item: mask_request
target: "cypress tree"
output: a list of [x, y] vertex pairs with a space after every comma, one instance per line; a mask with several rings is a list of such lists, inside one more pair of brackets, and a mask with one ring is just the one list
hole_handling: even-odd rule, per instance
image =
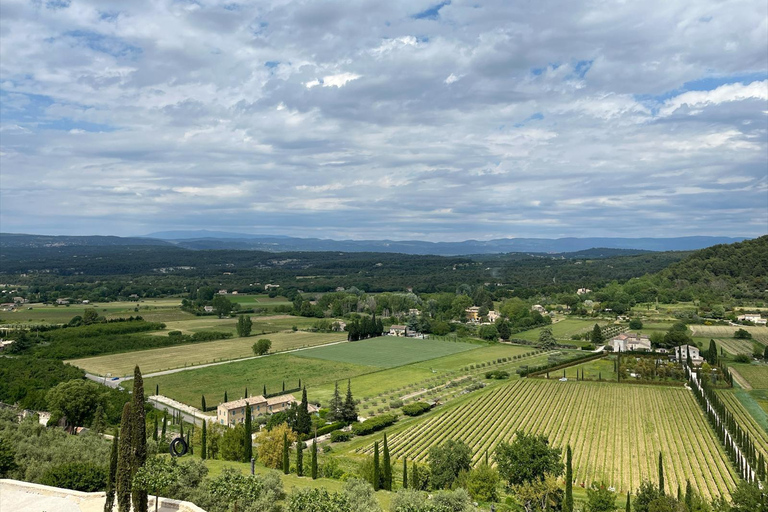
[[403, 472], [402, 485], [404, 489], [408, 489], [408, 475], [407, 460], [407, 456], [404, 456], [403, 463]]
[[[136, 366], [134, 372], [134, 383], [132, 399], [133, 403], [131, 409], [132, 424], [131, 431], [131, 446], [132, 450], [131, 471], [131, 479], [133, 479], [139, 468], [143, 466], [146, 461], [147, 456], [146, 439], [146, 419], [143, 380], [139, 367]], [[146, 491], [133, 487], [131, 489], [133, 509], [134, 512], [147, 512], [148, 504], [148, 495]]]
[[252, 411], [250, 405], [246, 405], [245, 410], [245, 419], [244, 423], [245, 427], [245, 432], [244, 445], [243, 456], [244, 462], [249, 462], [253, 456], [252, 447]]
[[385, 432], [383, 442], [382, 465], [382, 486], [384, 490], [391, 491], [392, 487], [392, 472], [390, 456], [387, 441], [387, 437]]
[[687, 507], [687, 510], [691, 511], [692, 509], [692, 502], [693, 496], [692, 487], [689, 479], [686, 482], [685, 498], [685, 503]]
[[298, 379], [298, 384], [297, 389], [301, 389], [302, 388], [301, 379]]
[[562, 510], [564, 512], [573, 512], [573, 500], [572, 485], [573, 481], [572, 464], [572, 451], [570, 446], [568, 444], [566, 454], [566, 465], [565, 488], [565, 495]]
[[224, 394], [224, 403], [228, 402], [227, 391], [225, 391]]
[[625, 512], [631, 512], [631, 504], [630, 497], [630, 493], [628, 490], [627, 495], [626, 503]]
[[156, 410], [153, 414], [154, 421], [153, 428], [153, 440], [157, 442], [158, 440], [158, 420], [157, 413]]
[[183, 438], [184, 438], [184, 422], [183, 420], [179, 422], [180, 428], [180, 437]]
[[661, 495], [665, 494], [664, 486], [665, 488], [664, 481], [663, 458], [662, 454], [660, 451], [658, 461], [658, 467], [659, 489]]
[[302, 477], [303, 475], [303, 453], [304, 443], [299, 439], [296, 444], [296, 462], [297, 476]]
[[297, 411], [295, 430], [300, 434], [310, 434], [312, 420], [308, 410], [308, 402], [306, 388], [304, 388], [302, 392], [302, 398]]
[[331, 421], [336, 421], [343, 420], [342, 404], [342, 400], [340, 396], [338, 385], [338, 380], [335, 383], [334, 393], [329, 403], [329, 412], [327, 417]]
[[156, 384], [156, 393], [154, 394], [159, 395], [159, 384]]
[[164, 413], [161, 432], [161, 437], [164, 442], [166, 438], [167, 424], [167, 418], [168, 420], [167, 413], [167, 409]]
[[204, 394], [201, 397], [201, 401], [202, 411], [205, 412], [206, 412], [206, 402]]
[[104, 512], [112, 512], [114, 506], [115, 496], [115, 488], [117, 471], [118, 457], [118, 452], [119, 432], [115, 429], [110, 455], [110, 461], [109, 470], [106, 487], [106, 500], [104, 508]]
[[201, 459], [206, 461], [207, 457], [207, 422], [204, 418], [202, 425], [201, 440]]
[[412, 469], [410, 477], [410, 488], [416, 490], [420, 490], [420, 477], [418, 471], [418, 467], [415, 461], [412, 461]]
[[677, 501], [680, 502], [682, 501], [682, 493], [681, 488], [678, 484], [677, 491]]
[[130, 512], [131, 504], [131, 460], [132, 462], [131, 443], [132, 435], [131, 430], [132, 426], [131, 415], [131, 403], [127, 401], [123, 408], [118, 446], [118, 459], [116, 471], [116, 483], [115, 481], [116, 496], [119, 512]]
[[282, 384], [282, 391], [284, 394], [285, 390], [285, 382], [283, 379]]
[[318, 478], [317, 448], [316, 437], [313, 440], [311, 451], [311, 476], [313, 480]]
[[484, 461], [485, 461], [485, 465], [489, 465], [489, 458], [488, 451], [486, 448], [485, 452]]
[[380, 488], [380, 479], [381, 479], [379, 463], [379, 445], [377, 440], [374, 445], [373, 468], [373, 481], [372, 483], [375, 491], [378, 491]]
[[289, 451], [287, 433], [284, 433], [283, 446], [283, 471], [286, 475], [290, 473]]

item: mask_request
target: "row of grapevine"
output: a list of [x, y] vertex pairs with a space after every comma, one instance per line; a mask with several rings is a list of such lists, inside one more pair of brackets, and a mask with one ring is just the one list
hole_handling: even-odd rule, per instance
[[765, 458], [768, 459], [768, 432], [761, 427], [733, 393], [729, 391], [717, 391], [727, 409], [731, 412], [738, 423], [745, 431], [747, 431], [755, 443], [756, 449], [760, 451]]
[[[636, 490], [642, 480], [655, 480], [657, 474], [656, 459], [660, 450], [664, 454], [667, 488], [673, 493], [688, 481], [705, 496], [728, 495], [735, 485], [735, 475], [724, 452], [689, 391], [679, 388], [585, 382], [557, 382], [534, 379], [521, 379], [433, 415], [388, 439], [392, 457], [424, 461], [428, 459], [429, 448], [447, 439], [461, 439], [473, 449], [473, 459], [477, 463], [501, 441], [510, 441], [517, 430], [546, 434], [555, 446], [571, 445], [573, 449], [574, 477], [578, 484], [588, 486], [594, 481], [601, 481], [621, 492]], [[366, 447], [363, 452], [368, 453], [373, 447]]]

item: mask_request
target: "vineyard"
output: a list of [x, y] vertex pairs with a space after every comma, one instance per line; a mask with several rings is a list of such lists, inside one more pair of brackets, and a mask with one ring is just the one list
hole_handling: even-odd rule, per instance
[[734, 355], [743, 354], [752, 355], [754, 347], [751, 340], [737, 339], [718, 339], [716, 343], [727, 352]]
[[735, 331], [739, 329], [743, 329], [749, 331], [752, 335], [754, 340], [764, 345], [768, 345], [768, 328], [763, 326], [724, 326], [690, 325], [694, 337], [713, 338], [733, 338]]
[[748, 411], [731, 391], [721, 391], [718, 394], [727, 408], [733, 415], [736, 419], [741, 427], [748, 433], [755, 444], [756, 449], [768, 458], [768, 432], [759, 425]]
[[[437, 414], [430, 415], [423, 421], [390, 437], [390, 450], [394, 458], [406, 457], [426, 462], [429, 448], [447, 439], [461, 439], [472, 448], [474, 461], [478, 462], [502, 440], [510, 441], [517, 429], [546, 434], [554, 445], [560, 447], [570, 444], [573, 448], [575, 481], [587, 486], [594, 481], [602, 481], [622, 492], [635, 491], [643, 479], [656, 481], [658, 451], [664, 453], [666, 484], [669, 492], [677, 492], [677, 485], [685, 487], [687, 478], [705, 496], [728, 495], [735, 485], [735, 475], [723, 450], [690, 392], [682, 388], [631, 386], [601, 383], [557, 382], [535, 379], [523, 379], [503, 386]], [[367, 446], [362, 451], [369, 454], [373, 447]]]
[[750, 386], [757, 389], [768, 389], [768, 365], [764, 364], [734, 364], [733, 367], [743, 378], [747, 380]]

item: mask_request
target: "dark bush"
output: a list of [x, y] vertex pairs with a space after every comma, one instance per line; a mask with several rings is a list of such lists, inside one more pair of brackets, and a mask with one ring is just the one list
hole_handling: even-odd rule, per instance
[[86, 492], [95, 492], [102, 491], [106, 488], [107, 472], [107, 467], [96, 465], [92, 463], [72, 462], [52, 467], [45, 471], [40, 481], [41, 484], [50, 486], [63, 488]]
[[352, 432], [356, 435], [367, 435], [380, 430], [395, 423], [397, 420], [397, 416], [390, 414], [386, 414], [374, 417], [366, 420], [360, 423], [356, 423], [352, 425]]
[[418, 402], [403, 406], [402, 411], [405, 415], [412, 416], [417, 416], [431, 409], [432, 407], [431, 405], [425, 402]]

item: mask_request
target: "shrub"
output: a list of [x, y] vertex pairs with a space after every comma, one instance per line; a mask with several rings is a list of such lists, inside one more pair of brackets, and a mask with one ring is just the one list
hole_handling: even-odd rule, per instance
[[425, 402], [418, 402], [403, 406], [402, 411], [405, 415], [412, 416], [417, 416], [431, 409], [432, 407], [431, 405]]
[[502, 370], [493, 370], [495, 371], [486, 372], [485, 374], [485, 378], [488, 379], [494, 379], [498, 380], [507, 379], [509, 378], [509, 372]]
[[399, 399], [394, 400], [390, 401], [389, 406], [392, 410], [393, 409], [399, 408], [403, 406], [403, 401]]
[[43, 475], [40, 481], [41, 484], [50, 486], [63, 488], [86, 492], [93, 492], [102, 491], [105, 489], [107, 477], [107, 471], [106, 467], [91, 463], [77, 462], [70, 462], [51, 467]]
[[750, 356], [746, 354], [739, 354], [734, 357], [734, 362], [741, 363], [749, 363], [750, 361]]
[[350, 440], [353, 433], [340, 430], [336, 430], [331, 433], [330, 441], [335, 443], [340, 442], [345, 442]]
[[397, 420], [397, 416], [393, 414], [387, 414], [365, 420], [364, 422], [352, 424], [352, 432], [356, 435], [367, 435], [380, 430], [395, 423]]

